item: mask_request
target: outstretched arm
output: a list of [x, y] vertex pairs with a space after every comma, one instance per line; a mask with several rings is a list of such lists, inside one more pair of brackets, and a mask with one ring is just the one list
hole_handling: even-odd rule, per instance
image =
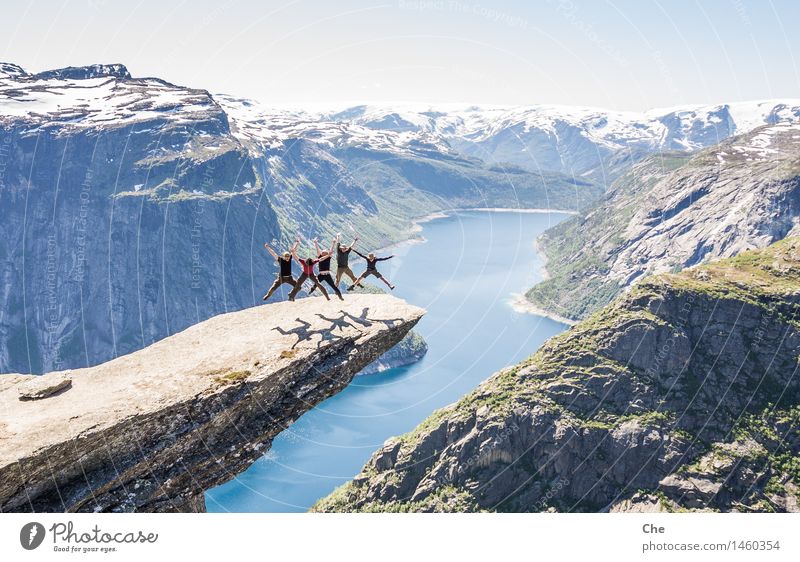
[[315, 237], [313, 240], [314, 245], [317, 253], [317, 257], [321, 255], [321, 251], [319, 246], [317, 238]]
[[362, 257], [362, 258], [367, 259], [367, 256], [358, 251], [351, 247], [355, 253]]
[[338, 244], [339, 239], [339, 235], [337, 234], [332, 240], [331, 246], [329, 251], [329, 255], [333, 255], [335, 249]]
[[297, 256], [296, 251], [297, 244], [296, 244], [289, 250], [296, 261], [296, 262], [302, 266], [303, 264], [302, 260]]
[[376, 257], [376, 261], [385, 261], [393, 258], [394, 256], [395, 255], [391, 255], [387, 257], [377, 258]]
[[296, 250], [300, 243], [300, 239], [301, 238], [297, 237], [295, 243], [290, 250], [290, 252], [294, 253]]
[[264, 246], [269, 252], [276, 260], [280, 258], [279, 257], [278, 255], [268, 243], [265, 243]]
[[359, 239], [358, 235], [357, 237], [356, 235], [352, 243], [351, 244], [351, 249], [354, 249]]

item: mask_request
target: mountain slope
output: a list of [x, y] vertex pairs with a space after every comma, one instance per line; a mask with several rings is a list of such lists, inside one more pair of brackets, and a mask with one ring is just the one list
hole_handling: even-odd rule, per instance
[[548, 260], [549, 279], [531, 289], [526, 296], [538, 307], [575, 319], [584, 317], [648, 274], [679, 270], [715, 258], [732, 256], [746, 249], [763, 247], [794, 232], [800, 220], [800, 123], [781, 123], [759, 128], [747, 134], [732, 138], [692, 156], [674, 153], [651, 157], [633, 167], [617, 181], [601, 203], [585, 216], [571, 219], [546, 232], [538, 241]]
[[618, 300], [549, 342], [527, 361], [497, 373], [457, 403], [435, 413], [409, 434], [388, 441], [370, 460], [357, 477], [314, 506], [317, 511], [595, 511], [712, 510], [733, 511], [800, 511], [800, 379], [796, 375], [800, 352], [800, 238], [788, 238], [771, 246], [683, 272], [648, 278]]
[[0, 272], [4, 288], [0, 296], [0, 372], [41, 372], [98, 363], [140, 348], [211, 315], [252, 305], [259, 280], [265, 283], [273, 271], [269, 261], [251, 259], [263, 241], [280, 235], [275, 209], [261, 194], [262, 184], [244, 147], [231, 135], [227, 116], [206, 91], [178, 87], [157, 79], [132, 79], [121, 64], [59, 70], [30, 76], [19, 69], [11, 78], [0, 76], [0, 140], [3, 162], [0, 189]]
[[601, 194], [602, 188], [589, 180], [576, 179], [557, 172], [532, 171], [514, 166], [492, 166], [479, 159], [465, 156], [452, 149], [446, 138], [423, 130], [376, 129], [354, 121], [339, 121], [308, 112], [275, 109], [256, 102], [224, 95], [214, 96], [230, 117], [233, 133], [261, 164], [266, 181], [275, 191], [275, 204], [288, 230], [304, 230], [309, 223], [319, 222], [322, 234], [328, 236], [342, 229], [342, 225], [356, 226], [369, 244], [386, 245], [407, 234], [410, 219], [453, 207], [545, 207], [572, 210], [583, 208]]

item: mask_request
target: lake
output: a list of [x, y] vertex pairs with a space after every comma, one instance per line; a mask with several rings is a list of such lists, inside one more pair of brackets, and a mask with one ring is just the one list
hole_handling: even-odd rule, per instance
[[[568, 326], [544, 317], [515, 311], [510, 304], [513, 295], [521, 293], [541, 279], [542, 260], [535, 252], [533, 241], [540, 233], [569, 216], [562, 213], [524, 213], [480, 211], [459, 211], [423, 224], [424, 243], [404, 243], [389, 250], [397, 257], [378, 265], [383, 274], [398, 286], [393, 294], [428, 310], [416, 329], [428, 343], [429, 351], [421, 362], [373, 375], [356, 377], [346, 389], [306, 413], [274, 440], [271, 450], [237, 478], [206, 493], [208, 512], [301, 512], [357, 474], [373, 452], [390, 437], [408, 432], [435, 410], [458, 400], [499, 369], [516, 363], [534, 353], [545, 340], [563, 331]], [[354, 256], [352, 265], [357, 274], [364, 270], [364, 260]]]

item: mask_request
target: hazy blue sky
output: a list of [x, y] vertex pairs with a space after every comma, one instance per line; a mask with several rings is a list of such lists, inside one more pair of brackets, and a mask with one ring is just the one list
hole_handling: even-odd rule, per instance
[[478, 1], [469, 0], [397, 1], [196, 1], [192, 2], [84, 0], [78, 1], [8, 2], [3, 8], [0, 60], [18, 63], [30, 71], [98, 62], [123, 62], [135, 76], [157, 76], [176, 83], [278, 103], [423, 101], [510, 104], [560, 103], [636, 110], [686, 103], [704, 103], [774, 97], [800, 97], [800, 3], [795, 0], [670, 0], [650, 1], [604, 0]]

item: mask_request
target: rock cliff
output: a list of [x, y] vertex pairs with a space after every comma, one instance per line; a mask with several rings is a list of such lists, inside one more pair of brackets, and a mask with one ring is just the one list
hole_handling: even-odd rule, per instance
[[0, 511], [198, 511], [204, 509], [203, 492], [243, 471], [269, 448], [273, 438], [308, 409], [344, 388], [357, 372], [401, 340], [425, 312], [388, 295], [348, 295], [345, 301], [325, 301], [319, 297], [262, 306], [217, 316], [136, 352], [94, 367], [42, 375], [0, 375]]
[[675, 271], [713, 259], [733, 256], [744, 250], [764, 247], [791, 234], [797, 234], [800, 221], [800, 122], [794, 121], [765, 126], [732, 138], [692, 156], [676, 153], [654, 156], [633, 167], [615, 183], [603, 202], [586, 214], [567, 221], [547, 231], [539, 241], [546, 256], [550, 278], [531, 289], [527, 296], [536, 306], [572, 319], [583, 318], [647, 275]]
[[694, 510], [745, 511], [799, 511], [800, 488], [800, 378], [796, 377], [800, 354], [800, 239], [792, 236], [769, 247], [674, 274], [665, 274], [644, 280], [619, 299], [547, 343], [527, 361], [497, 373], [456, 404], [436, 412], [409, 434], [390, 440], [376, 453], [357, 477], [314, 506], [317, 511], [667, 511]]

